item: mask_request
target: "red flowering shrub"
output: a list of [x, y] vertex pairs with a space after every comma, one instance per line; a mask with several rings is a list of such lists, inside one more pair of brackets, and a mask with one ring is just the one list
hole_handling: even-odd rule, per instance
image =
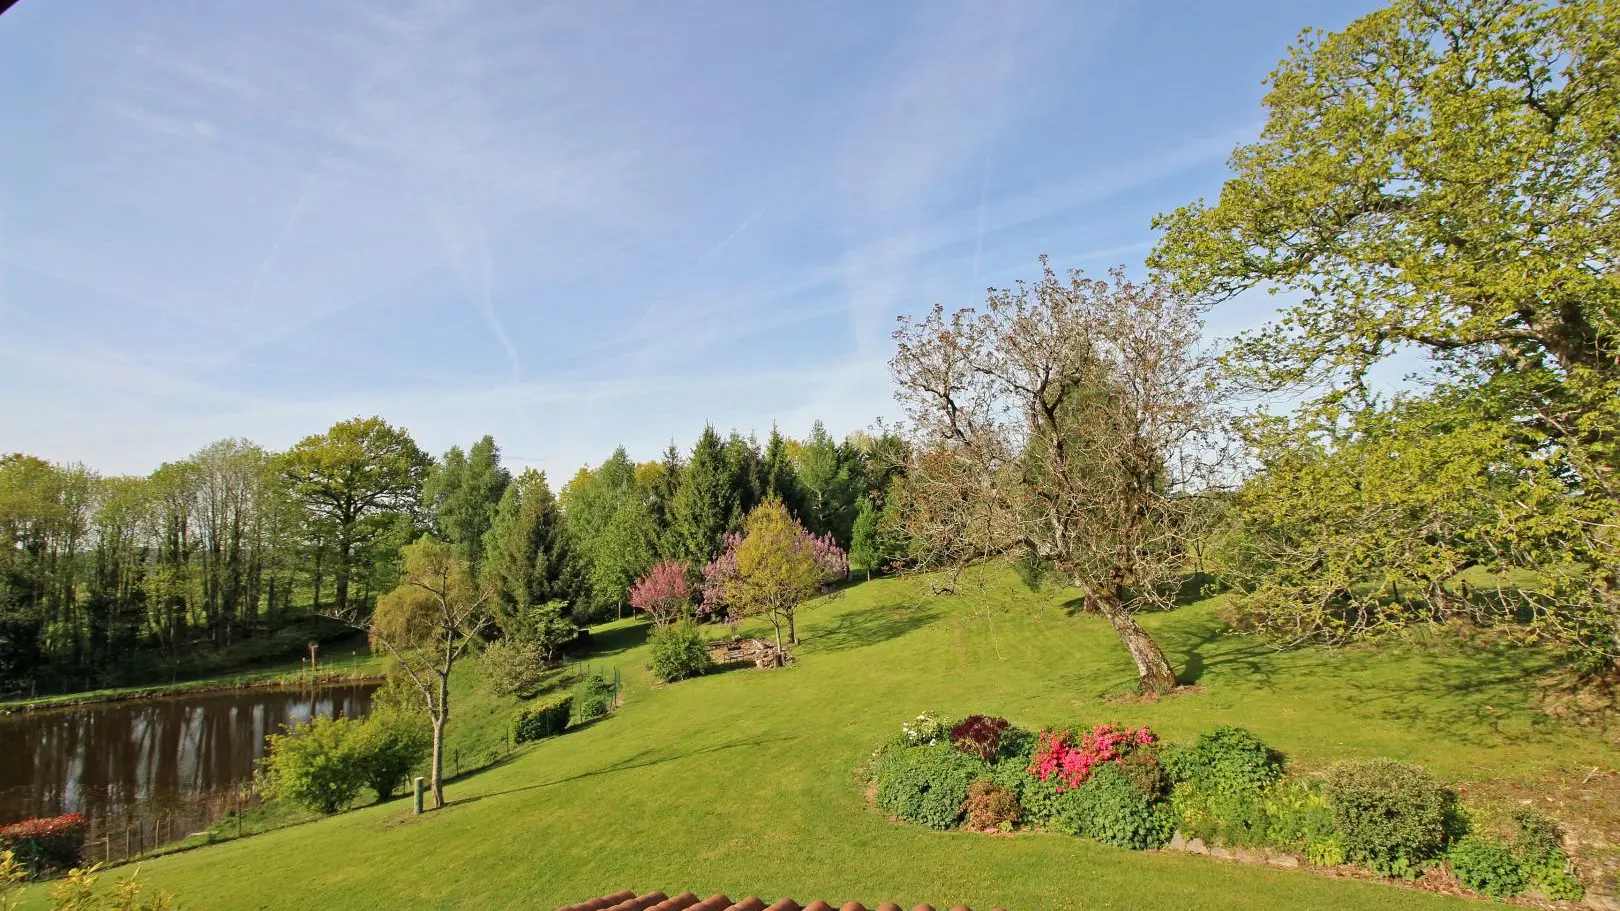
[[975, 756], [987, 763], [994, 763], [1000, 752], [1004, 734], [1012, 728], [1011, 724], [1003, 718], [975, 714], [969, 716], [953, 726], [950, 733], [953, 745], [961, 752]]
[[1154, 745], [1156, 738], [1149, 728], [1116, 728], [1108, 724], [1099, 724], [1090, 731], [1081, 734], [1077, 743], [1070, 731], [1041, 731], [1029, 770], [1030, 774], [1046, 781], [1055, 777], [1057, 789], [1060, 793], [1077, 786], [1089, 778], [1095, 769], [1104, 764], [1121, 760], [1139, 746]]
[[76, 813], [52, 818], [30, 818], [0, 828], [0, 851], [12, 851], [17, 861], [33, 875], [72, 869], [81, 865], [86, 831], [86, 817]]

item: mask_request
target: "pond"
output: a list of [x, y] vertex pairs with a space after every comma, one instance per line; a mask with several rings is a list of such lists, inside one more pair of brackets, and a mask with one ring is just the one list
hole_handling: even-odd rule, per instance
[[241, 794], [264, 750], [266, 735], [319, 714], [361, 718], [369, 713], [376, 683], [355, 683], [312, 688], [251, 688], [87, 705], [0, 716], [0, 825], [25, 818], [77, 812], [88, 816], [92, 856], [103, 853], [94, 843], [112, 832], [121, 840], [132, 826], [146, 844], [180, 837], [205, 826], [242, 802]]

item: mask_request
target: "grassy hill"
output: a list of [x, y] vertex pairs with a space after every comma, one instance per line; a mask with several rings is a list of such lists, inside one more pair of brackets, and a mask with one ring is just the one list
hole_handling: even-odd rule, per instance
[[612, 718], [520, 752], [513, 760], [449, 786], [450, 807], [413, 819], [402, 801], [145, 863], [140, 877], [176, 892], [189, 909], [549, 908], [624, 888], [827, 899], [1015, 908], [1429, 908], [1466, 901], [1377, 884], [1168, 853], [1134, 853], [1064, 836], [1035, 833], [999, 838], [897, 825], [868, 807], [851, 771], [877, 743], [922, 710], [999, 713], [1020, 724], [1114, 720], [1149, 725], [1174, 740], [1220, 723], [1242, 723], [1308, 768], [1348, 757], [1387, 756], [1421, 763], [1451, 781], [1482, 791], [1528, 789], [1570, 800], [1588, 769], [1620, 766], [1620, 750], [1608, 736], [1550, 721], [1531, 707], [1528, 681], [1548, 659], [1533, 652], [1419, 640], [1381, 649], [1275, 652], [1249, 638], [1224, 633], [1213, 600], [1144, 621], [1188, 679], [1204, 690], [1151, 704], [1120, 697], [1133, 689], [1134, 670], [1103, 619], [1071, 613], [1062, 593], [1032, 595], [1008, 577], [994, 575], [949, 597], [932, 597], [915, 581], [878, 579], [804, 614], [798, 664], [778, 671], [738, 670], [658, 688], [645, 674], [644, 626], [629, 621], [598, 628], [596, 662], [619, 664], [626, 680], [625, 706]]

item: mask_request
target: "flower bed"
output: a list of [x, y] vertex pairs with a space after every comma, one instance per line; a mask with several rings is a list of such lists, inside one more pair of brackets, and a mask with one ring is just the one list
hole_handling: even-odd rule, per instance
[[1341, 763], [1322, 778], [1287, 774], [1283, 757], [1246, 730], [1225, 725], [1203, 733], [1191, 744], [1163, 744], [1150, 729], [1101, 724], [1083, 728], [1024, 730], [993, 716], [974, 715], [954, 722], [926, 712], [901, 726], [899, 734], [876, 749], [866, 767], [875, 804], [902, 820], [931, 828], [1007, 833], [1023, 826], [1090, 838], [1130, 849], [1152, 849], [1175, 842], [1199, 850], [1219, 845], [1228, 856], [1258, 856], [1327, 868], [1350, 864], [1378, 875], [1411, 880], [1429, 871], [1448, 872], [1465, 887], [1501, 898], [1534, 888], [1551, 898], [1578, 899], [1583, 893], [1550, 819], [1521, 811], [1500, 819], [1457, 808], [1456, 795], [1420, 768], [1388, 760]]
[[86, 831], [86, 817], [76, 813], [50, 818], [30, 818], [0, 828], [0, 852], [12, 851], [16, 862], [34, 876], [72, 869], [81, 865]]

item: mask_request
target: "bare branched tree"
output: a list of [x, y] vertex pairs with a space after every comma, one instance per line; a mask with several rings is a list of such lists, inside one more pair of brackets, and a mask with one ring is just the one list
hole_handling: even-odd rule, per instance
[[330, 615], [368, 633], [374, 649], [385, 650], [422, 697], [420, 703], [432, 726], [432, 747], [429, 780], [435, 808], [444, 806], [443, 778], [445, 730], [450, 714], [449, 682], [455, 664], [480, 637], [493, 618], [490, 608], [492, 588], [478, 583], [465, 560], [451, 544], [424, 537], [402, 549], [403, 567], [399, 586], [379, 599], [375, 610], [365, 617], [354, 608]]
[[958, 569], [988, 559], [1017, 556], [1060, 574], [1084, 594], [1087, 604], [1108, 619], [1136, 663], [1143, 693], [1163, 693], [1175, 687], [1176, 678], [1162, 650], [1132, 616], [1142, 609], [1171, 607], [1188, 566], [1188, 536], [1192, 499], [1212, 477], [1217, 408], [1212, 355], [1201, 346], [1201, 322], [1194, 305], [1160, 285], [1128, 283], [1117, 269], [1108, 280], [1089, 280], [1076, 270], [1060, 278], [1043, 257], [1041, 281], [989, 292], [986, 307], [947, 314], [939, 304], [921, 321], [902, 318], [891, 366], [899, 400], [908, 413], [913, 455], [899, 505], [917, 569]]

